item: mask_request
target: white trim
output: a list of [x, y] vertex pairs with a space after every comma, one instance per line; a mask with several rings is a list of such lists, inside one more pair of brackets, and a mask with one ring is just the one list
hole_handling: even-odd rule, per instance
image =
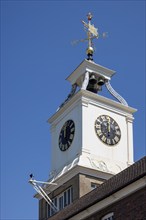
[[93, 62], [91, 62], [85, 59], [85, 60], [82, 61], [79, 65], [66, 79], [67, 80], [72, 84], [73, 84], [78, 80], [79, 82], [79, 78], [81, 78], [83, 74], [87, 71], [90, 73], [93, 73], [97, 75], [98, 76], [103, 76], [107, 79], [110, 80], [113, 75], [115, 74], [115, 71], [104, 67], [100, 65]]
[[[75, 176], [75, 175], [80, 174], [89, 175], [89, 172], [92, 177], [94, 177], [99, 178], [107, 180], [113, 176], [113, 174], [104, 172], [94, 169], [89, 168], [74, 164], [72, 168], [68, 170], [62, 175], [58, 175], [53, 179], [49, 182], [55, 182], [58, 184], [56, 185], [49, 185], [49, 189], [46, 184], [45, 188], [45, 192], [48, 194], [53, 191], [60, 187], [61, 186]], [[35, 194], [34, 197], [38, 199], [40, 199], [42, 198], [39, 194]], [[74, 163], [77, 158], [72, 162]]]
[[146, 186], [146, 176], [142, 178], [124, 188], [108, 197], [97, 203], [91, 206], [78, 214], [71, 218], [68, 219], [70, 220], [75, 220], [77, 219], [82, 220], [93, 214], [110, 205], [125, 197]]
[[89, 104], [95, 105], [99, 107], [101, 106], [102, 108], [105, 107], [105, 109], [107, 108], [113, 111], [114, 112], [121, 112], [121, 114], [123, 114], [133, 119], [132, 114], [137, 111], [137, 110], [129, 106], [122, 105], [121, 103], [115, 101], [110, 99], [103, 96], [98, 95], [93, 93], [86, 90], [81, 89], [60, 109], [53, 115], [48, 119], [48, 121], [50, 124], [54, 123], [55, 120], [59, 121], [61, 116], [62, 118], [65, 113], [66, 115], [68, 111], [69, 112], [77, 105], [81, 103], [85, 103], [86, 104], [91, 103]]

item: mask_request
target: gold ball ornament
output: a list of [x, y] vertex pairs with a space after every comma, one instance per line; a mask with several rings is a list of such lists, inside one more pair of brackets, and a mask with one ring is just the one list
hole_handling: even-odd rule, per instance
[[88, 47], [86, 51], [87, 54], [93, 54], [94, 52], [94, 51], [93, 47]]

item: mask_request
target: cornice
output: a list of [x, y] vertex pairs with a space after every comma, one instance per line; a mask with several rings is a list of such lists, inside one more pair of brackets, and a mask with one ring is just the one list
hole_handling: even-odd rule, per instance
[[53, 115], [48, 119], [48, 122], [51, 123], [57, 119], [59, 117], [66, 111], [70, 111], [77, 105], [81, 102], [83, 105], [84, 106], [88, 106], [88, 104], [92, 104], [103, 108], [110, 109], [110, 110], [115, 112], [118, 111], [119, 113], [129, 115], [129, 118], [131, 118], [131, 115], [138, 110], [129, 106], [126, 106], [120, 103], [113, 100], [97, 94], [95, 94], [86, 90], [83, 90], [81, 89], [61, 108]]

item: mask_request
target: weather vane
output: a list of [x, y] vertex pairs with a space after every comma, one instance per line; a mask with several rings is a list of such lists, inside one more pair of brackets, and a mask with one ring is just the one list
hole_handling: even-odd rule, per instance
[[[88, 59], [87, 57], [88, 60], [93, 60], [94, 47], [93, 46], [93, 39], [98, 39], [99, 37], [99, 35], [98, 28], [95, 28], [93, 23], [92, 25], [91, 22], [93, 15], [89, 12], [87, 15], [88, 23], [86, 23], [86, 22], [82, 20], [82, 22], [84, 26], [85, 30], [87, 33], [87, 38], [75, 41], [73, 42], [76, 43], [80, 41], [81, 42], [88, 41], [88, 47], [86, 51]], [[104, 32], [103, 34], [102, 32], [102, 37], [106, 37], [106, 32]]]

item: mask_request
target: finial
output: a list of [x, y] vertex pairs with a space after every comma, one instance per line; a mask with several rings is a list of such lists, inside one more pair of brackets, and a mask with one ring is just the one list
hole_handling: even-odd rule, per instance
[[[86, 50], [87, 58], [87, 60], [91, 60], [92, 62], [93, 58], [94, 49], [93, 44], [93, 39], [98, 39], [99, 37], [99, 35], [98, 28], [95, 28], [93, 23], [92, 25], [91, 23], [91, 19], [92, 21], [93, 16], [91, 12], [90, 11], [87, 15], [88, 23], [86, 23], [86, 22], [82, 20], [82, 22], [84, 26], [85, 30], [87, 33], [87, 38], [73, 41], [72, 43], [75, 44], [79, 42], [89, 41], [88, 42], [88, 46]], [[103, 32], [102, 35], [103, 38], [105, 38], [107, 34], [106, 32]]]
[[93, 16], [90, 12], [87, 14], [88, 21], [89, 20], [91, 20]]
[[[98, 39], [99, 37], [99, 35], [98, 28], [95, 28], [93, 23], [92, 25], [91, 22], [93, 16], [91, 12], [90, 11], [87, 15], [88, 23], [87, 23], [82, 20], [82, 22], [86, 31], [87, 31], [87, 39], [81, 40], [83, 41], [88, 40], [88, 48], [86, 49], [86, 53], [88, 58], [87, 59], [92, 61], [93, 59], [94, 48], [93, 45], [93, 39], [96, 39], [94, 38]], [[105, 37], [106, 35], [105, 31], [103, 34], [102, 32], [102, 36]]]
[[87, 15], [88, 21], [88, 23], [87, 23], [83, 21], [82, 22], [84, 26], [87, 30], [87, 37], [88, 43], [88, 47], [86, 51], [88, 58], [86, 59], [91, 60], [93, 60], [93, 52], [94, 54], [93, 42], [92, 42], [94, 38], [98, 38], [99, 37], [98, 30], [98, 29], [94, 27], [94, 23], [92, 26], [91, 21], [93, 16], [90, 11]]

